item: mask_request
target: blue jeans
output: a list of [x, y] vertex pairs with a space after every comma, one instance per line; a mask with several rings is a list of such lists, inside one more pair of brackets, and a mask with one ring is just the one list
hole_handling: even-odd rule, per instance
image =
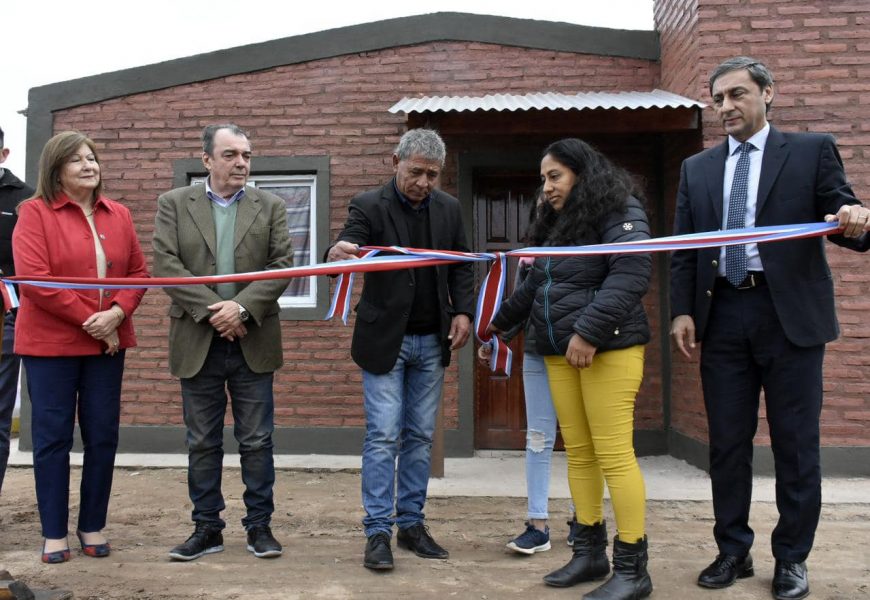
[[23, 356], [32, 410], [32, 435], [35, 484], [43, 537], [54, 539], [65, 538], [68, 533], [69, 509], [70, 451], [73, 445], [74, 427], [77, 413], [84, 450], [80, 492], [78, 529], [87, 532], [101, 531], [105, 526], [113, 476], [114, 462], [118, 441], [121, 390], [125, 354], [123, 350], [112, 356], [106, 355], [47, 357]]
[[363, 370], [364, 403], [366, 418], [366, 431], [362, 459], [362, 499], [366, 515], [363, 520], [367, 538], [377, 532], [391, 533], [394, 522], [402, 530], [424, 521], [424, 509], [430, 472], [431, 447], [438, 406], [441, 397], [444, 371], [440, 339], [437, 334], [426, 335], [405, 335], [396, 363], [389, 373], [378, 375]]
[[223, 448], [223, 430], [229, 392], [234, 423], [234, 435], [239, 445], [242, 478], [245, 488], [243, 499], [248, 512], [241, 522], [246, 529], [259, 525], [269, 525], [274, 508], [273, 500], [274, 470], [272, 433], [274, 428], [273, 373], [256, 373], [250, 370], [245, 360], [239, 343], [215, 337], [201, 370], [194, 377], [181, 379], [184, 421], [187, 428], [187, 441], [189, 458], [188, 479], [189, 496], [193, 504], [192, 518], [194, 522], [210, 523], [222, 529], [226, 524], [219, 516], [226, 506], [221, 491]]
[[552, 454], [556, 436], [557, 419], [550, 392], [546, 368], [543, 358], [537, 354], [525, 353], [523, 357], [523, 376], [527, 429], [525, 461], [529, 519], [548, 519], [548, 501]]
[[20, 365], [20, 357], [13, 352], [14, 338], [14, 330], [16, 311], [14, 310], [5, 314], [3, 329], [2, 358], [0, 358], [0, 491], [2, 491], [3, 482], [10, 452], [10, 445], [12, 418], [17, 394]]

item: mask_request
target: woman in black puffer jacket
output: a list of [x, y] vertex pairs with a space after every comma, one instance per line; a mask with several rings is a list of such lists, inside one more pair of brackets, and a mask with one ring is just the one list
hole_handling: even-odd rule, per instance
[[[607, 535], [603, 515], [603, 485], [607, 482], [617, 523], [611, 579], [583, 598], [590, 600], [640, 599], [649, 595], [653, 589], [647, 570], [647, 539], [645, 533], [645, 486], [633, 450], [633, 411], [643, 372], [644, 346], [651, 337], [641, 300], [650, 282], [652, 263], [649, 254], [618, 254], [537, 258], [523, 285], [503, 304], [489, 328], [497, 334], [530, 317], [535, 330], [537, 351], [544, 355], [551, 391], [568, 458], [568, 478], [579, 522], [571, 562], [543, 578], [547, 584], [562, 587], [605, 577], [610, 570], [606, 554]], [[650, 233], [647, 219], [630, 176], [582, 140], [565, 138], [548, 146], [541, 161], [541, 175], [547, 202], [543, 203], [530, 236], [537, 246], [575, 246], [649, 239]]]

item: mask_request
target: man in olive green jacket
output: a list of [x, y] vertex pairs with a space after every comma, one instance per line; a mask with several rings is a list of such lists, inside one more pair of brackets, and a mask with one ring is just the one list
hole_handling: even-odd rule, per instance
[[[164, 288], [171, 299], [169, 351], [171, 372], [180, 378], [189, 457], [188, 486], [193, 508], [194, 534], [168, 553], [174, 560], [192, 560], [223, 549], [221, 512], [225, 507], [221, 489], [223, 424], [226, 411], [226, 389], [231, 397], [235, 437], [239, 444], [246, 514], [242, 521], [247, 533], [247, 549], [260, 558], [279, 556], [283, 550], [269, 528], [273, 507], [274, 468], [272, 450], [273, 413], [273, 372], [283, 364], [278, 299], [287, 285], [287, 279]], [[203, 162], [209, 173], [205, 183], [173, 190], [159, 197], [154, 237], [154, 275], [158, 277], [182, 277], [220, 275], [292, 267], [285, 203], [277, 196], [245, 185], [250, 171], [251, 148], [246, 135], [233, 124], [207, 126], [203, 133]]]

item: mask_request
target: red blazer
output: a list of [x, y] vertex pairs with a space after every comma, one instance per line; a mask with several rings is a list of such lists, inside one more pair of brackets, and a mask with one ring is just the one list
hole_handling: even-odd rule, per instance
[[[115, 290], [85, 290], [55, 289], [20, 285], [20, 305], [16, 322], [14, 350], [16, 354], [36, 356], [69, 356], [96, 355], [105, 351], [107, 344], [93, 338], [82, 329], [83, 322], [93, 314], [118, 304], [127, 316], [118, 328], [121, 349], [137, 345], [131, 316], [144, 296], [145, 289]], [[81, 209], [64, 194], [49, 207], [40, 197], [19, 205], [19, 218], [12, 237], [14, 259], [17, 275], [96, 277], [96, 257], [91, 229]], [[148, 277], [148, 273], [129, 210], [119, 203], [101, 196], [94, 203], [95, 228], [100, 236], [107, 263], [106, 277]]]

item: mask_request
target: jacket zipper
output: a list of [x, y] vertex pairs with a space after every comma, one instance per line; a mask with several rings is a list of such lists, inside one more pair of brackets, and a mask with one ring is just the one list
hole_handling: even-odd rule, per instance
[[552, 284], [552, 278], [550, 272], [551, 257], [547, 257], [545, 265], [545, 273], [547, 280], [544, 289], [544, 318], [547, 328], [548, 335], [552, 348], [559, 354], [559, 349], [555, 341], [553, 329], [550, 317], [549, 307], [550, 303], [549, 295], [549, 291]]

